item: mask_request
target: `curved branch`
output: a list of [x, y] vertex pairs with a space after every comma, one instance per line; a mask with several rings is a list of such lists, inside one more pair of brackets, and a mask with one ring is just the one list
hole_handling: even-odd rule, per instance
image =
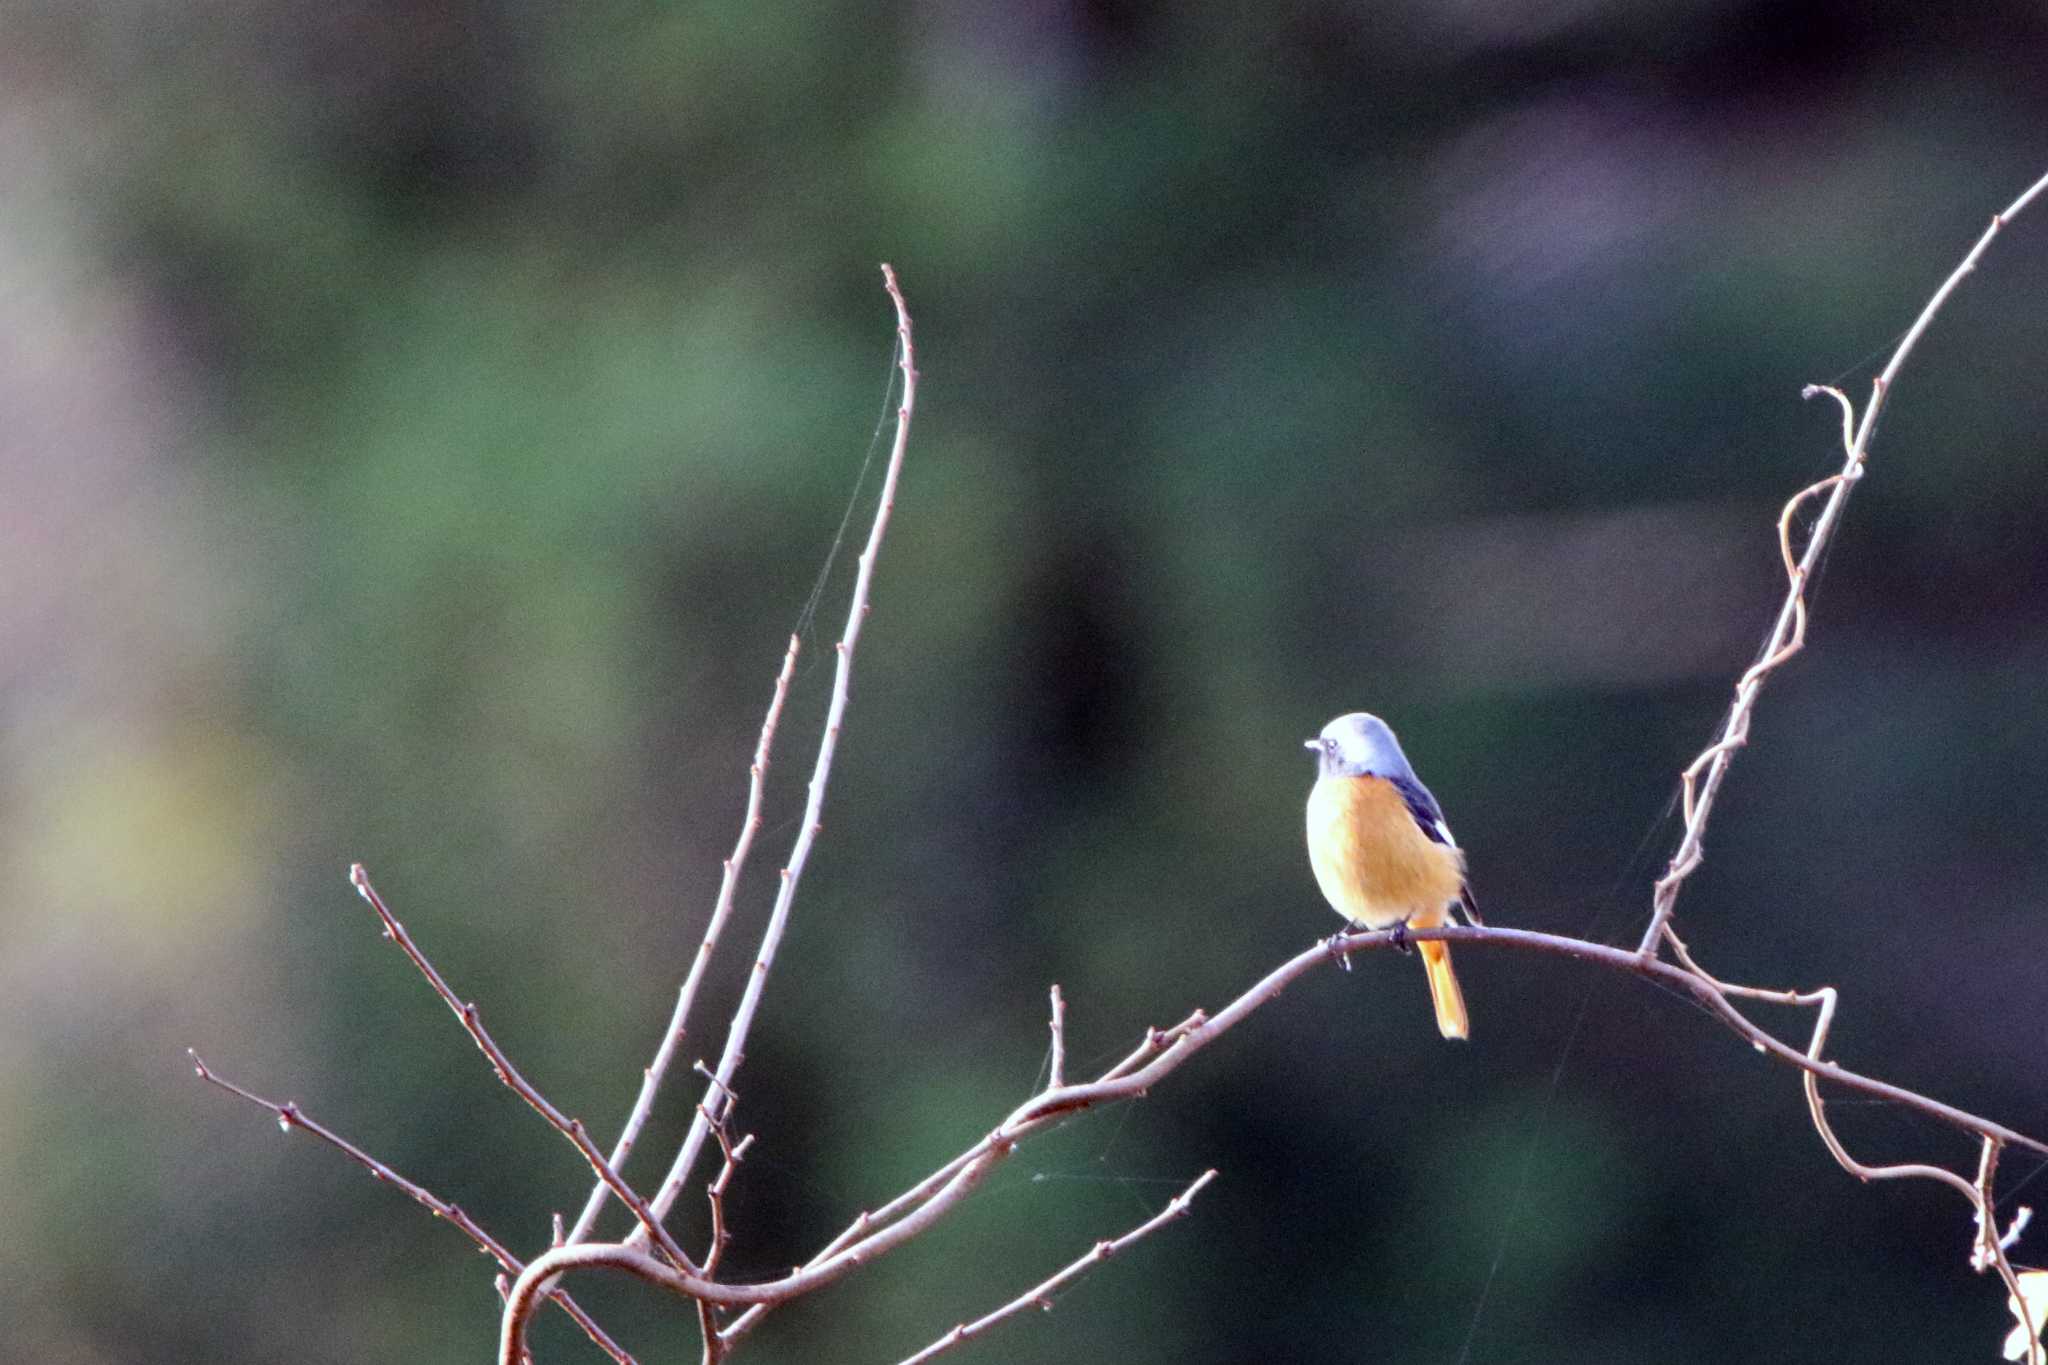
[[[1982, 1212], [1977, 1187], [1952, 1171], [1923, 1163], [1903, 1163], [1877, 1167], [1866, 1165], [1849, 1154], [1828, 1120], [1815, 1075], [1810, 1071], [1801, 1079], [1811, 1119], [1826, 1148], [1842, 1168], [1860, 1181], [1912, 1178], [1932, 1179], [1954, 1188]], [[1808, 1055], [1818, 1061], [1831, 1026], [1838, 995], [1831, 987], [1820, 990], [1818, 1016]], [[1996, 1150], [1996, 1138], [1985, 1138], [1987, 1153]]]
[[688, 1295], [695, 1277], [675, 1269], [645, 1252], [616, 1243], [584, 1243], [554, 1247], [528, 1264], [505, 1294], [505, 1307], [501, 1325], [499, 1360], [506, 1365], [518, 1365], [525, 1355], [526, 1325], [542, 1298], [556, 1291], [555, 1281], [569, 1269], [601, 1267], [626, 1272], [644, 1281]]
[[[419, 1205], [464, 1233], [482, 1251], [509, 1273], [520, 1273], [524, 1263], [457, 1205], [438, 1196], [311, 1117], [293, 1101], [272, 1101], [216, 1073], [193, 1048], [185, 1049], [198, 1079], [242, 1100], [271, 1112], [283, 1132], [299, 1129], [335, 1149], [380, 1182], [391, 1185]], [[546, 1291], [616, 1365], [635, 1365], [634, 1361], [564, 1290], [554, 1289]]]
[[[737, 884], [762, 820], [761, 812], [766, 775], [778, 721], [785, 701], [800, 645], [799, 637], [792, 634], [758, 738], [750, 770], [749, 787], [741, 829], [730, 855], [724, 861], [720, 887], [700, 945], [681, 988], [669, 1024], [652, 1062], [646, 1069], [636, 1099], [608, 1160], [615, 1171], [622, 1169], [651, 1113], [656, 1094], [686, 1034], [688, 1018], [708, 966], [733, 907]], [[588, 1236], [611, 1191], [606, 1181], [595, 1183], [566, 1240], [579, 1243]]]
[[[1704, 833], [1717, 795], [1737, 750], [1746, 743], [1753, 709], [1765, 679], [1803, 647], [1806, 619], [1805, 590], [1862, 472], [1877, 421], [1896, 376], [1941, 308], [2005, 226], [2048, 188], [2048, 176], [2042, 176], [1991, 222], [1966, 256], [1931, 297], [1878, 376], [1858, 426], [1853, 422], [1853, 407], [1841, 393], [1812, 385], [1804, 396], [1829, 391], [1842, 405], [1845, 464], [1839, 472], [1800, 492], [1788, 503], [1780, 520], [1780, 542], [1788, 577], [1788, 591], [1762, 655], [1742, 676], [1718, 738], [1682, 774], [1685, 823], [1682, 839], [1654, 890], [1652, 916], [1636, 951], [1644, 958], [1653, 957], [1673, 913], [1680, 889], [1704, 859]], [[1795, 561], [1790, 550], [1790, 522], [1797, 507], [1825, 489], [1829, 493], [1801, 555]]]
[[2003, 1126], [1914, 1092], [1819, 1059], [1789, 1045], [1753, 1023], [1730, 1003], [1729, 996], [1741, 992], [1788, 1003], [1804, 1003], [1804, 999], [1787, 993], [1758, 992], [1753, 988], [1726, 987], [1703, 975], [1659, 960], [1645, 961], [1633, 952], [1565, 937], [1515, 929], [1447, 926], [1439, 929], [1408, 931], [1409, 941], [1440, 939], [1449, 942], [1497, 943], [1577, 958], [1650, 977], [1689, 993], [1733, 1031], [1766, 1052], [1820, 1079], [1908, 1108], [1962, 1131], [2048, 1155], [2048, 1144]]
[[[649, 1202], [656, 1221], [666, 1217], [697, 1162], [713, 1122], [722, 1119], [731, 1094], [730, 1083], [737, 1070], [811, 850], [820, 831], [822, 807], [848, 702], [855, 650], [868, 613], [873, 573], [893, 508], [914, 410], [917, 382], [910, 315], [892, 266], [880, 267], [897, 318], [899, 368], [903, 381], [895, 434], [869, 536], [860, 555], [847, 623], [837, 647], [834, 683], [801, 824], [748, 981], [733, 1016], [718, 1065], [680, 1149], [660, 1188]], [[634, 1244], [644, 1243], [651, 1229], [644, 1224], [631, 1234]]]
[[[2025, 1218], [2016, 1216], [2013, 1233], [2001, 1238], [1996, 1223], [1994, 1201], [1995, 1176], [2002, 1145], [1998, 1136], [1983, 1136], [1977, 1178], [1972, 1182], [1945, 1168], [1922, 1163], [1899, 1163], [1874, 1168], [1851, 1157], [1829, 1123], [1814, 1075], [1810, 1072], [1801, 1078], [1812, 1120], [1827, 1150], [1848, 1173], [1863, 1181], [1917, 1178], [1934, 1180], [1958, 1191], [1972, 1206], [1977, 1224], [1969, 1262], [1978, 1273], [1995, 1268], [2015, 1303], [2024, 1304], [2016, 1272], [2006, 1254]], [[1832, 987], [1820, 990], [1819, 1011], [1808, 1054], [1818, 1060], [1830, 1030], [1837, 997]], [[2028, 1360], [2038, 1360], [2042, 1342], [2031, 1314], [2022, 1310], [2019, 1315], [2029, 1348]]]
[[[1312, 969], [1355, 952], [1385, 948], [1394, 941], [1391, 930], [1343, 934], [1305, 949], [1278, 966], [1213, 1016], [1199, 1011], [1164, 1035], [1152, 1030], [1137, 1050], [1096, 1080], [1046, 1089], [1022, 1104], [985, 1137], [876, 1213], [866, 1213], [807, 1265], [776, 1280], [746, 1285], [728, 1284], [662, 1266], [633, 1248], [590, 1244], [552, 1249], [527, 1266], [508, 1299], [501, 1345], [508, 1350], [523, 1345], [525, 1321], [544, 1282], [567, 1270], [598, 1265], [621, 1269], [699, 1301], [751, 1309], [719, 1335], [727, 1344], [753, 1327], [768, 1307], [814, 1292], [919, 1235], [973, 1193], [1026, 1139], [1069, 1114], [1115, 1100], [1139, 1097]], [[1541, 932], [1493, 926], [1448, 926], [1406, 930], [1406, 940], [1500, 946], [1581, 961], [1658, 981], [1692, 996], [1727, 1027], [1758, 1049], [1821, 1080], [1908, 1108], [1975, 1136], [2048, 1155], [2048, 1144], [1920, 1094], [1810, 1056], [1759, 1027], [1729, 1001], [1735, 991], [1793, 1004], [1820, 998], [1724, 986], [1694, 970], [1604, 944]]]
[[575, 1147], [603, 1183], [636, 1215], [642, 1235], [651, 1234], [662, 1251], [679, 1265], [689, 1266], [690, 1260], [639, 1194], [627, 1185], [591, 1139], [582, 1120], [565, 1115], [522, 1074], [484, 1026], [476, 1003], [462, 1000], [411, 937], [373, 885], [363, 864], [352, 864], [349, 879], [383, 924], [385, 936], [393, 941], [429, 983], [433, 991], [456, 1016], [476, 1046], [490, 1062], [498, 1079], [531, 1107]]

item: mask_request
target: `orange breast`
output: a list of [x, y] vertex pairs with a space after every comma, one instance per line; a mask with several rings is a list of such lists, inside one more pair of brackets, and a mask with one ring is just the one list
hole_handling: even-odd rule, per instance
[[1416, 823], [1399, 791], [1379, 777], [1319, 777], [1307, 804], [1307, 833], [1311, 865], [1322, 892], [1339, 914], [1371, 928], [1383, 928], [1405, 921], [1421, 928], [1443, 923], [1446, 905], [1458, 896], [1463, 883], [1463, 856], [1456, 848], [1430, 840]]

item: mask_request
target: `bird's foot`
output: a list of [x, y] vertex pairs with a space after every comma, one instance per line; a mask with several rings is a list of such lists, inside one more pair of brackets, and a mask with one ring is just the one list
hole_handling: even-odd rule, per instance
[[1323, 941], [1323, 945], [1341, 969], [1347, 972], [1351, 970], [1350, 955], [1344, 951], [1342, 945], [1347, 936], [1346, 931], [1340, 930]]
[[1390, 942], [1393, 947], [1404, 955], [1412, 953], [1413, 949], [1408, 936], [1408, 922], [1404, 920], [1392, 926]]

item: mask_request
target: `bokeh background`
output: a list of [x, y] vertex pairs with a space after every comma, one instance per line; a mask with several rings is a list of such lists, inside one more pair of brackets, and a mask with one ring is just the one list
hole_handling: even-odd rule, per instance
[[[733, 1196], [735, 1274], [771, 1275], [987, 1129], [1044, 1067], [1046, 985], [1064, 985], [1077, 1066], [1240, 988], [1332, 927], [1300, 853], [1305, 737], [1342, 709], [1389, 715], [1470, 848], [1478, 896], [1498, 922], [1633, 943], [1675, 832], [1674, 772], [1707, 739], [1780, 594], [1771, 524], [1784, 497], [1837, 463], [1837, 413], [1798, 389], [1834, 379], [1856, 393], [1989, 216], [2048, 166], [2048, 17], [2037, 4], [1623, 2], [753, 4], [11, 0], [0, 35], [0, 1358], [49, 1362], [484, 1360], [497, 1322], [489, 1270], [460, 1238], [320, 1147], [193, 1081], [183, 1050], [348, 1132], [530, 1253], [587, 1186], [577, 1159], [501, 1088], [347, 887], [357, 858], [531, 1076], [610, 1139], [709, 912], [767, 688], [791, 630], [806, 634], [758, 858], [693, 1053], [713, 1053], [795, 823], [853, 563], [834, 531], [865, 528], [894, 334], [876, 262], [901, 269], [926, 383], [819, 849], [741, 1081], [741, 1126], [760, 1135]], [[907, 1251], [768, 1323], [742, 1360], [890, 1362], [1146, 1216], [1204, 1167], [1223, 1171], [1193, 1216], [959, 1359], [1135, 1362], [1994, 1359], [2004, 1293], [1968, 1271], [1961, 1201], [1935, 1186], [1858, 1187], [1814, 1140], [1794, 1083], [1677, 999], [1551, 960], [1461, 951], [1476, 1040], [1441, 1044], [1412, 961], [1316, 973], [1145, 1101], [1088, 1116], [1029, 1146], [967, 1210]], [[2043, 1082], [2048, 460], [2048, 210], [1997, 244], [1908, 369], [1815, 600], [1815, 644], [1769, 691], [1680, 915], [1692, 944], [1724, 976], [1843, 989], [1840, 1058], [2040, 1134]], [[695, 1359], [691, 1315], [637, 1285], [577, 1286], [643, 1360]], [[1966, 1142], [1887, 1108], [1843, 1102], [1840, 1122], [1864, 1156], [1970, 1160]], [[537, 1338], [546, 1361], [598, 1358], [557, 1315]], [[672, 1141], [690, 1101], [678, 1088], [656, 1125]]]

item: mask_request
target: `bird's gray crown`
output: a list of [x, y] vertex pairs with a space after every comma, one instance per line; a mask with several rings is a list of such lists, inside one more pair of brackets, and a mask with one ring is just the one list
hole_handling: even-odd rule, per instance
[[1356, 712], [1337, 717], [1324, 727], [1317, 738], [1305, 742], [1305, 747], [1317, 752], [1319, 770], [1323, 775], [1397, 777], [1413, 779], [1413, 773], [1393, 732], [1380, 718], [1368, 713]]

